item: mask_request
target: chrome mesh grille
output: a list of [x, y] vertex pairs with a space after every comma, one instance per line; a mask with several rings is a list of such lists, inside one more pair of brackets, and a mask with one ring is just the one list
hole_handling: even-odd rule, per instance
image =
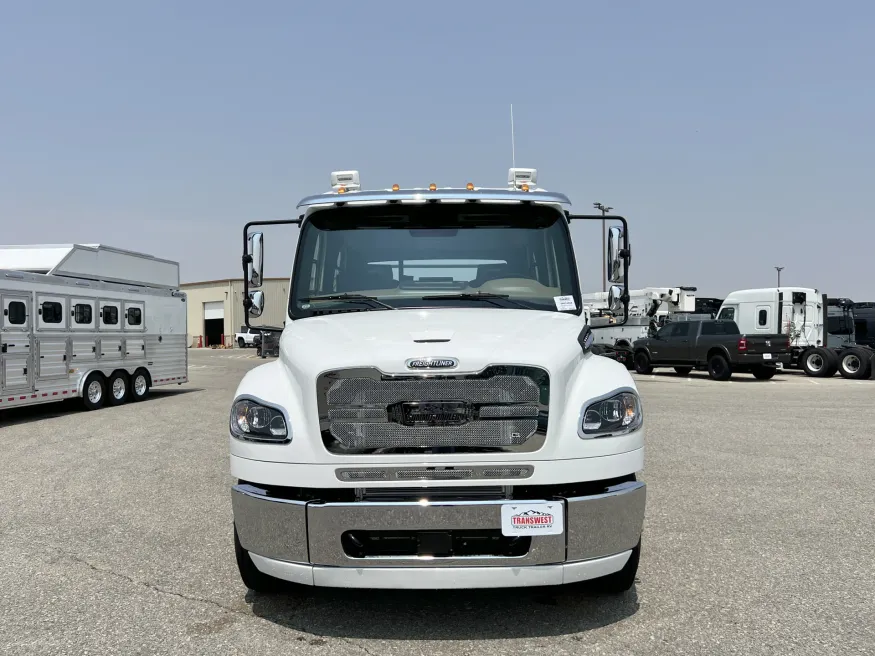
[[366, 423], [332, 422], [330, 426], [331, 433], [346, 447], [356, 449], [402, 447], [494, 446], [507, 446], [523, 444], [537, 429], [537, 420], [532, 419], [508, 420], [474, 421], [461, 426], [411, 427], [390, 423]]
[[436, 449], [440, 451], [534, 451], [543, 443], [547, 426], [547, 408], [549, 401], [549, 377], [545, 371], [533, 367], [494, 365], [477, 374], [413, 374], [402, 376], [385, 375], [374, 369], [353, 369], [324, 373], [317, 382], [323, 443], [333, 453], [416, 453]]
[[473, 477], [473, 470], [469, 469], [451, 469], [439, 470], [417, 469], [410, 469], [406, 470], [398, 470], [395, 475], [398, 480], [455, 480], [468, 479]]
[[531, 403], [539, 401], [539, 388], [530, 378], [521, 376], [495, 376], [487, 379], [445, 379], [427, 378], [419, 380], [376, 380], [368, 378], [351, 378], [336, 380], [328, 390], [327, 399], [329, 405], [365, 405], [388, 404], [406, 401], [462, 400], [474, 403]]

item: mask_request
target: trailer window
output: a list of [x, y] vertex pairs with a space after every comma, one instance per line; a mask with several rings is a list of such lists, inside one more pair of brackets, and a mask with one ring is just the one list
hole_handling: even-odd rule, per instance
[[768, 313], [767, 309], [761, 309], [758, 313], [758, 326], [763, 327], [767, 326], [768, 320]]
[[103, 324], [108, 325], [118, 325], [118, 308], [114, 306], [104, 306], [102, 310], [102, 320]]
[[23, 325], [26, 321], [26, 307], [24, 303], [20, 301], [11, 301], [6, 312], [9, 324], [16, 325]]
[[127, 309], [127, 324], [130, 326], [136, 326], [141, 325], [142, 321], [142, 310], [139, 308], [133, 307]]
[[75, 304], [73, 315], [75, 324], [86, 325], [92, 323], [93, 315], [92, 305], [88, 304]]
[[61, 323], [63, 318], [62, 313], [62, 307], [61, 303], [52, 301], [46, 301], [41, 304], [41, 314], [43, 323], [57, 324]]

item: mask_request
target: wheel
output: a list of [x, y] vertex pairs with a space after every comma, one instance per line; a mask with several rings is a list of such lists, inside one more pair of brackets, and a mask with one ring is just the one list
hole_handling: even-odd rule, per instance
[[831, 351], [823, 347], [817, 347], [805, 351], [801, 359], [802, 367], [806, 375], [813, 377], [831, 377], [835, 372], [834, 366], [837, 366], [836, 360], [837, 356]]
[[269, 593], [278, 591], [282, 586], [282, 581], [265, 574], [257, 569], [253, 562], [248, 552], [242, 547], [235, 525], [234, 532], [235, 556], [241, 578], [245, 586], [254, 592], [263, 593]]
[[727, 359], [724, 355], [718, 353], [711, 356], [708, 362], [708, 369], [710, 377], [714, 380], [719, 381], [726, 381], [730, 379], [732, 371], [729, 363]]
[[238, 338], [238, 347], [242, 349], [246, 347], [246, 344], [244, 338], [240, 337], [242, 338]]
[[872, 353], [867, 350], [858, 348], [853, 348], [843, 351], [840, 355], [839, 366], [838, 370], [842, 377], [849, 379], [868, 379], [871, 373], [871, 361]]
[[757, 366], [752, 368], [752, 373], [755, 378], [759, 380], [768, 380], [774, 377], [777, 371], [776, 367], [761, 366]]
[[645, 351], [638, 351], [634, 357], [634, 363], [636, 372], [640, 374], [651, 374], [653, 370], [649, 356]]
[[87, 377], [83, 386], [83, 400], [85, 407], [89, 410], [95, 410], [104, 406], [106, 394], [106, 382], [102, 374], [98, 372], [93, 372]]
[[130, 388], [130, 399], [133, 401], [140, 401], [145, 399], [148, 395], [151, 387], [149, 373], [143, 369], [137, 369], [131, 379]]
[[610, 595], [621, 594], [631, 589], [635, 582], [640, 560], [641, 540], [639, 537], [639, 542], [633, 549], [629, 559], [623, 569], [615, 573], [596, 579], [592, 580], [592, 586], [595, 591], [603, 594]]
[[107, 385], [107, 404], [113, 406], [122, 404], [128, 399], [129, 395], [130, 386], [127, 374], [122, 371], [117, 371], [112, 374], [108, 380]]
[[688, 376], [692, 370], [692, 367], [675, 367], [674, 369], [677, 374], [681, 376]]

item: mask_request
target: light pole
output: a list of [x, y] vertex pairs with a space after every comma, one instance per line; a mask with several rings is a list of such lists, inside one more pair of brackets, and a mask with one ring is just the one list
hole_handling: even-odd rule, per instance
[[773, 268], [775, 268], [777, 272], [777, 285], [779, 289], [781, 285], [781, 271], [786, 267], [779, 267], [777, 266]]
[[[606, 255], [606, 223], [604, 217], [602, 220], [602, 252], [603, 264], [602, 269], [603, 287], [603, 291], [607, 292]], [[594, 209], [600, 210], [603, 217], [614, 208], [606, 206], [599, 202], [595, 202], [593, 205]]]

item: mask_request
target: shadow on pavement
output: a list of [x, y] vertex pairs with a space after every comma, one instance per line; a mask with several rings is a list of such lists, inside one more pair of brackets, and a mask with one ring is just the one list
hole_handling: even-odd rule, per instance
[[[39, 421], [49, 419], [77, 415], [75, 414], [89, 412], [84, 406], [80, 397], [61, 401], [51, 402], [22, 407], [0, 410], [0, 427]], [[203, 391], [203, 388], [193, 387], [181, 387], [177, 389], [153, 389], [145, 400], [137, 403], [141, 405], [160, 401], [162, 399], [184, 394]]]
[[581, 584], [557, 589], [547, 588], [435, 591], [409, 591], [314, 589], [289, 586], [288, 592], [270, 595], [247, 593], [246, 599], [255, 615], [284, 627], [324, 637], [395, 640], [480, 640], [543, 637], [573, 634], [614, 624], [635, 614], [639, 606], [636, 588], [618, 596], [599, 596]]

